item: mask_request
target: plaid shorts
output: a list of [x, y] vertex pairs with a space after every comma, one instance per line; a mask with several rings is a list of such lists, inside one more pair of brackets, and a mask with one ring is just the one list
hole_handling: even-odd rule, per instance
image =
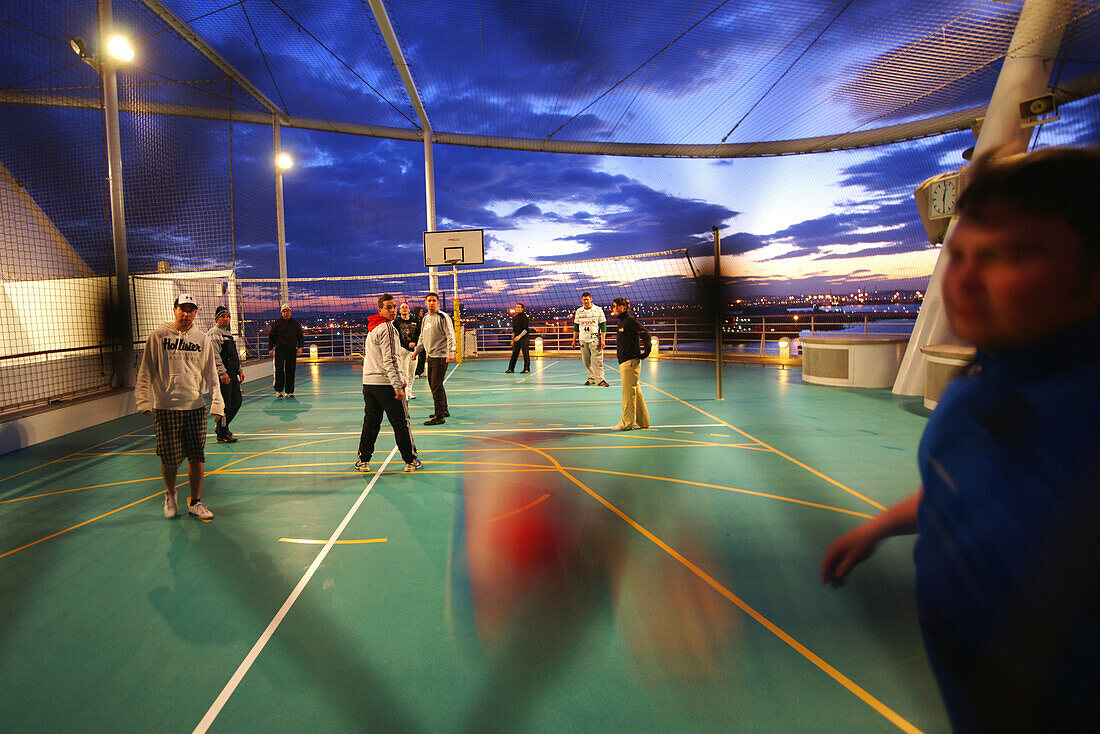
[[174, 410], [154, 409], [153, 414], [156, 437], [156, 452], [165, 466], [178, 467], [185, 457], [192, 463], [204, 463], [204, 448], [206, 440], [207, 418], [207, 407], [189, 410]]

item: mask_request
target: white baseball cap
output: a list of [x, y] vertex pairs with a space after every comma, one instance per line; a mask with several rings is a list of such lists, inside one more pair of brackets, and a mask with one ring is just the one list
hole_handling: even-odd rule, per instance
[[285, 310], [291, 310], [289, 303], [283, 303], [281, 306], [280, 311]]
[[185, 293], [181, 293], [176, 299], [173, 307], [181, 307], [188, 304], [193, 305], [197, 310], [199, 306], [192, 295]]

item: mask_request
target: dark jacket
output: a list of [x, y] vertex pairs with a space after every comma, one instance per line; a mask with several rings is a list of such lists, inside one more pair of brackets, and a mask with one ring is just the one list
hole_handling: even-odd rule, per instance
[[649, 356], [651, 349], [651, 336], [629, 312], [623, 312], [618, 316], [619, 324], [617, 331], [616, 344], [617, 361], [621, 364], [632, 359], [644, 359]]
[[513, 336], [518, 336], [522, 335], [526, 336], [530, 334], [528, 315], [524, 312], [520, 312], [513, 315]]
[[[410, 313], [409, 319], [404, 319], [400, 314], [393, 320], [393, 324], [399, 333], [401, 345], [405, 350], [411, 352], [415, 345], [419, 338], [420, 330], [420, 321], [418, 317]], [[409, 347], [410, 342], [414, 345], [413, 347]]]
[[285, 319], [280, 316], [271, 323], [268, 344], [270, 350], [279, 347], [293, 349], [302, 348], [304, 344], [304, 335], [301, 325], [293, 318]]

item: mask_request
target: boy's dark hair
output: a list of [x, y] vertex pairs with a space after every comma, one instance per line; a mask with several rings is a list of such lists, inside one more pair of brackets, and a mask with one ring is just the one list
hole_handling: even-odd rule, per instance
[[967, 176], [967, 181], [957, 203], [957, 210], [959, 214], [983, 223], [995, 221], [1007, 211], [1035, 219], [1060, 218], [1080, 239], [1087, 261], [1093, 266], [1100, 265], [1100, 208], [1096, 204], [1100, 197], [1100, 147], [1087, 147], [1055, 147], [1024, 155], [997, 160], [984, 156], [972, 164]]
[[517, 302], [516, 304], [517, 306], [522, 307], [526, 310], [526, 305], [521, 302]]
[[581, 296], [582, 298], [587, 297], [586, 296], [591, 298], [591, 294], [588, 292], [586, 291], [581, 294]]
[[434, 292], [428, 292], [425, 297], [425, 300], [430, 297], [434, 297], [438, 300], [440, 300], [438, 294]]
[[621, 307], [625, 308], [625, 310], [630, 311], [631, 305], [630, 300], [624, 297], [620, 297], [614, 299], [612, 303]]
[[393, 296], [388, 293], [382, 293], [377, 300], [377, 304], [380, 311], [385, 302], [390, 300], [394, 300]]

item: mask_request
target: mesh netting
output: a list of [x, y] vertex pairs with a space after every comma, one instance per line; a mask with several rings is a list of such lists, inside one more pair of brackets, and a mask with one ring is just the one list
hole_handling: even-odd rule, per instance
[[[0, 5], [0, 284], [0, 410], [12, 410], [111, 388], [118, 383], [123, 334], [115, 306], [115, 255], [109, 199], [103, 87], [98, 60], [97, 4], [92, 0], [11, 1]], [[132, 280], [133, 340], [140, 346], [152, 327], [171, 316], [172, 301], [183, 287], [210, 280], [210, 297], [225, 285], [235, 263], [238, 243], [246, 247], [272, 246], [275, 230], [271, 128], [228, 122], [233, 109], [262, 110], [241, 88], [140, 1], [116, 0], [113, 11], [116, 29], [133, 39], [141, 51], [133, 62], [119, 69], [117, 76], [128, 268], [131, 275], [173, 272], [173, 276]], [[192, 114], [199, 109], [220, 119], [198, 119]]]
[[[696, 273], [685, 249], [620, 257], [492, 268], [462, 268], [458, 270], [459, 318], [466, 329], [502, 335], [510, 324], [510, 311], [520, 301], [533, 321], [543, 325], [544, 333], [572, 334], [572, 314], [580, 304], [582, 292], [590, 292], [596, 304], [608, 311], [612, 298], [623, 297], [630, 299], [634, 313], [641, 317], [699, 316], [699, 300]], [[372, 314], [377, 313], [377, 297], [388, 292], [398, 303], [407, 302], [413, 307], [422, 307], [430, 283], [427, 273], [409, 274], [289, 279], [289, 303], [296, 317], [318, 345], [322, 356], [353, 356], [358, 346], [346, 347], [339, 340], [359, 334]], [[280, 316], [280, 291], [278, 279], [240, 279], [241, 330], [250, 354], [265, 351], [270, 322]], [[439, 279], [442, 307], [454, 314], [454, 274], [440, 269]]]

